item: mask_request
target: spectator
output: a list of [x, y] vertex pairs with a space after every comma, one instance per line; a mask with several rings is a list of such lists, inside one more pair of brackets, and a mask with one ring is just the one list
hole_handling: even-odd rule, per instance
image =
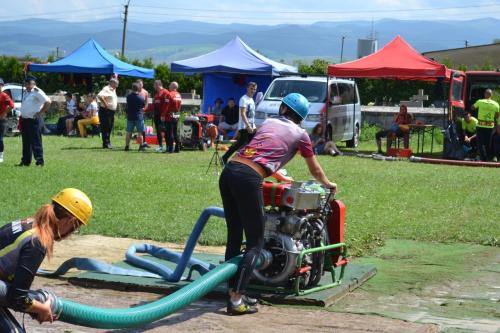
[[4, 162], [4, 145], [3, 138], [7, 130], [7, 123], [6, 116], [15, 106], [13, 101], [7, 93], [3, 92], [4, 81], [0, 77], [0, 163]]
[[332, 141], [327, 141], [324, 137], [322, 124], [318, 123], [313, 129], [310, 135], [310, 137], [315, 155], [327, 154], [333, 156], [342, 155], [342, 152], [337, 148], [336, 144]]
[[98, 106], [96, 100], [96, 98], [94, 94], [91, 93], [86, 96], [87, 104], [85, 111], [82, 113], [83, 119], [79, 120], [78, 123], [79, 132], [81, 137], [87, 137], [87, 133], [86, 126], [91, 125], [95, 125], [93, 126], [99, 125], [98, 110]]
[[144, 130], [144, 108], [145, 102], [144, 98], [140, 93], [141, 88], [139, 83], [135, 82], [132, 86], [132, 91], [127, 97], [127, 129], [125, 151], [129, 151], [130, 142], [134, 128], [137, 130], [137, 136], [139, 143], [139, 151], [145, 150], [145, 146], [143, 144], [143, 140], [142, 133]]
[[221, 112], [220, 120], [218, 128], [222, 135], [226, 136], [228, 131], [237, 131], [238, 127], [239, 115], [239, 111], [237, 106], [236, 106], [234, 98], [230, 97], [228, 100], [227, 104]]
[[159, 147], [156, 150], [156, 152], [166, 152], [166, 147], [167, 146], [163, 147], [163, 137], [162, 133], [165, 133], [165, 129], [163, 121], [161, 119], [161, 115], [168, 112], [168, 109], [170, 97], [168, 90], [163, 87], [161, 80], [156, 80], [154, 83], [155, 94], [153, 102], [154, 111], [153, 118], [156, 129], [157, 135], [157, 139]]
[[254, 82], [250, 82], [247, 86], [247, 90], [246, 94], [241, 97], [239, 103], [239, 107], [238, 138], [236, 143], [234, 143], [222, 157], [222, 161], [226, 164], [228, 159], [232, 156], [232, 154], [247, 144], [252, 138], [254, 134], [256, 128], [255, 123], [255, 103], [253, 97], [257, 89], [257, 84]]
[[476, 132], [478, 150], [482, 161], [487, 161], [490, 157], [492, 155], [490, 149], [490, 141], [494, 130], [495, 124], [500, 114], [499, 109], [499, 105], [496, 101], [492, 100], [492, 89], [486, 89], [484, 95], [484, 99], [480, 99], [473, 104], [472, 109], [478, 109], [478, 122]]
[[400, 108], [399, 113], [394, 115], [393, 119], [393, 123], [390, 129], [382, 130], [376, 133], [377, 153], [382, 154], [381, 143], [381, 138], [387, 137], [387, 150], [392, 146], [392, 141], [396, 137], [402, 137], [404, 140], [404, 148], [409, 149], [409, 129], [408, 125], [412, 123], [412, 115], [407, 112], [407, 106], [401, 104]]
[[223, 102], [223, 101], [220, 97], [215, 100], [214, 106], [210, 106], [208, 111], [210, 112], [208, 113], [214, 115], [214, 121], [213, 123], [218, 126], [223, 108], [222, 106]]
[[80, 95], [81, 94], [74, 94], [73, 98], [76, 107], [73, 118], [66, 121], [66, 125], [68, 130], [68, 136], [76, 136], [77, 134], [75, 129], [78, 129], [78, 121], [84, 119], [83, 115], [82, 114], [85, 109], [85, 106]]
[[42, 116], [50, 107], [51, 101], [43, 91], [36, 86], [36, 78], [32, 76], [27, 76], [25, 80], [25, 86], [26, 90], [23, 94], [21, 109], [21, 128], [23, 152], [22, 153], [22, 159], [18, 166], [29, 166], [31, 163], [33, 154], [37, 166], [44, 166], [42, 139], [42, 131], [43, 123]]
[[[139, 94], [144, 98], [145, 102], [143, 113], [147, 110], [148, 110], [149, 102], [149, 92], [145, 89], [144, 88], [144, 84], [142, 79], [139, 79], [135, 81], [139, 84], [140, 88], [140, 90]], [[145, 127], [144, 130], [142, 133], [143, 140], [143, 144], [147, 149], [149, 146], [146, 141], [146, 136]]]
[[112, 146], [110, 142], [110, 135], [113, 129], [114, 123], [114, 116], [117, 109], [118, 101], [116, 90], [118, 86], [119, 82], [116, 78], [109, 79], [109, 84], [102, 89], [97, 96], [98, 102], [100, 106], [99, 113], [99, 119], [101, 127], [101, 134], [103, 146], [104, 149], [112, 149]]
[[[177, 126], [180, 115], [179, 113], [181, 108], [182, 98], [179, 92], [177, 91], [178, 87], [178, 83], [174, 81], [169, 86], [169, 96], [168, 111], [162, 115], [165, 125], [167, 148], [167, 152], [170, 153], [174, 152], [179, 153], [180, 149], [180, 145]], [[174, 147], [174, 141], [175, 143], [175, 150]]]
[[471, 112], [467, 111], [464, 116], [464, 118], [459, 118], [459, 129], [458, 133], [461, 141], [467, 151], [476, 150], [476, 129], [478, 121], [476, 118], [471, 116]]
[[76, 106], [72, 93], [68, 92], [66, 92], [64, 96], [65, 98], [66, 103], [65, 108], [65, 115], [59, 118], [57, 124], [57, 134], [60, 135], [67, 135], [70, 133], [69, 132], [66, 125], [66, 121], [69, 119], [73, 119], [74, 116], [76, 111]]

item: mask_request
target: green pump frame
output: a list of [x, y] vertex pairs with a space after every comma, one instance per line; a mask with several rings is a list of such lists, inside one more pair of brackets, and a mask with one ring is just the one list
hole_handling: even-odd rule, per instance
[[341, 249], [340, 254], [343, 259], [347, 258], [347, 247], [345, 243], [335, 243], [337, 244], [323, 245], [318, 247], [302, 250], [297, 258], [296, 267], [296, 272], [301, 268], [304, 255], [319, 252], [326, 252], [325, 257], [325, 271], [330, 271], [332, 282], [330, 283], [307, 289], [306, 288], [302, 288], [300, 283], [302, 279], [300, 276], [295, 279], [293, 288], [274, 287], [252, 284], [249, 288], [256, 290], [262, 290], [281, 293], [292, 294], [299, 296], [308, 294], [331, 288], [341, 284], [345, 272], [346, 262], [340, 265], [340, 271], [337, 275], [336, 268], [336, 264], [332, 263], [331, 256], [326, 254], [337, 249]]

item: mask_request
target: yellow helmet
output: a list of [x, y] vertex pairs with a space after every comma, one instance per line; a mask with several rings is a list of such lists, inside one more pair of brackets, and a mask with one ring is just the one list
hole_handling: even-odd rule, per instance
[[52, 198], [52, 200], [60, 205], [64, 208], [74, 216], [82, 223], [86, 226], [88, 224], [93, 212], [92, 204], [89, 198], [86, 194], [79, 190], [74, 188], [66, 188], [61, 191]]

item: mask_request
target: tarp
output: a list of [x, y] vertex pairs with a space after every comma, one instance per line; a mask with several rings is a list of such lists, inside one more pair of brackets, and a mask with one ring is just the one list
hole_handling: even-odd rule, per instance
[[28, 70], [36, 72], [76, 73], [81, 74], [116, 74], [126, 76], [154, 79], [154, 70], [136, 66], [126, 63], [116, 58], [103, 49], [95, 40], [90, 39], [67, 56], [52, 63], [46, 64], [30, 64]]
[[280, 63], [267, 58], [252, 49], [237, 36], [220, 48], [207, 54], [184, 60], [171, 63], [171, 71], [187, 74], [203, 74], [203, 102], [201, 108], [203, 113], [207, 113], [210, 106], [213, 106], [216, 98], [222, 98], [225, 105], [229, 97], [233, 97], [237, 104], [240, 97], [246, 93], [246, 85], [252, 81], [257, 83], [259, 91], [265, 92], [274, 77], [286, 74], [294, 74], [298, 72], [296, 67]]
[[219, 49], [200, 56], [180, 61], [172, 62], [171, 67], [171, 72], [180, 72], [185, 74], [206, 73], [222, 72], [226, 73], [262, 75], [278, 76], [282, 74], [288, 74], [297, 73], [297, 68], [274, 61], [265, 57], [249, 47], [238, 37], [235, 38]]
[[446, 66], [423, 56], [412, 47], [402, 37], [398, 36], [391, 41], [378, 51], [374, 53], [354, 61], [338, 64], [328, 66], [328, 74], [337, 77], [366, 78], [386, 78], [408, 80], [435, 80], [438, 78], [443, 78], [449, 80], [451, 72]]
[[251, 81], [257, 83], [257, 90], [260, 92], [265, 92], [270, 83], [272, 82], [273, 76], [232, 74], [222, 73], [210, 73], [203, 76], [203, 99], [201, 109], [202, 113], [208, 113], [208, 107], [214, 106], [216, 98], [222, 98], [224, 107], [227, 103], [227, 99], [231, 97], [235, 99], [236, 104], [238, 104], [240, 97], [246, 93], [247, 84]]

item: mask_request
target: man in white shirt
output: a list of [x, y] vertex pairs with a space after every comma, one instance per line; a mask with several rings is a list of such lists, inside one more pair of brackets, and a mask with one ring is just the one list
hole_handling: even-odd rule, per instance
[[241, 97], [239, 101], [239, 109], [240, 111], [238, 127], [238, 138], [237, 140], [222, 157], [224, 164], [228, 161], [232, 154], [250, 142], [255, 132], [256, 127], [255, 124], [255, 103], [253, 97], [257, 89], [257, 84], [254, 82], [249, 82], [247, 86], [247, 90], [246, 94]]
[[117, 110], [118, 100], [116, 92], [116, 88], [118, 87], [118, 80], [114, 78], [109, 80], [109, 84], [102, 89], [97, 96], [97, 99], [100, 107], [99, 112], [99, 118], [101, 130], [101, 135], [103, 144], [103, 148], [113, 149], [110, 142], [110, 135], [112, 131], [114, 124], [114, 119], [115, 111]]
[[21, 125], [22, 143], [23, 149], [21, 162], [18, 166], [28, 166], [31, 164], [32, 156], [33, 155], [36, 161], [37, 166], [44, 166], [42, 139], [42, 129], [43, 125], [42, 116], [49, 108], [51, 104], [51, 101], [41, 89], [36, 86], [36, 78], [32, 76], [27, 76], [25, 80], [25, 87], [26, 89], [23, 94], [21, 109]]

